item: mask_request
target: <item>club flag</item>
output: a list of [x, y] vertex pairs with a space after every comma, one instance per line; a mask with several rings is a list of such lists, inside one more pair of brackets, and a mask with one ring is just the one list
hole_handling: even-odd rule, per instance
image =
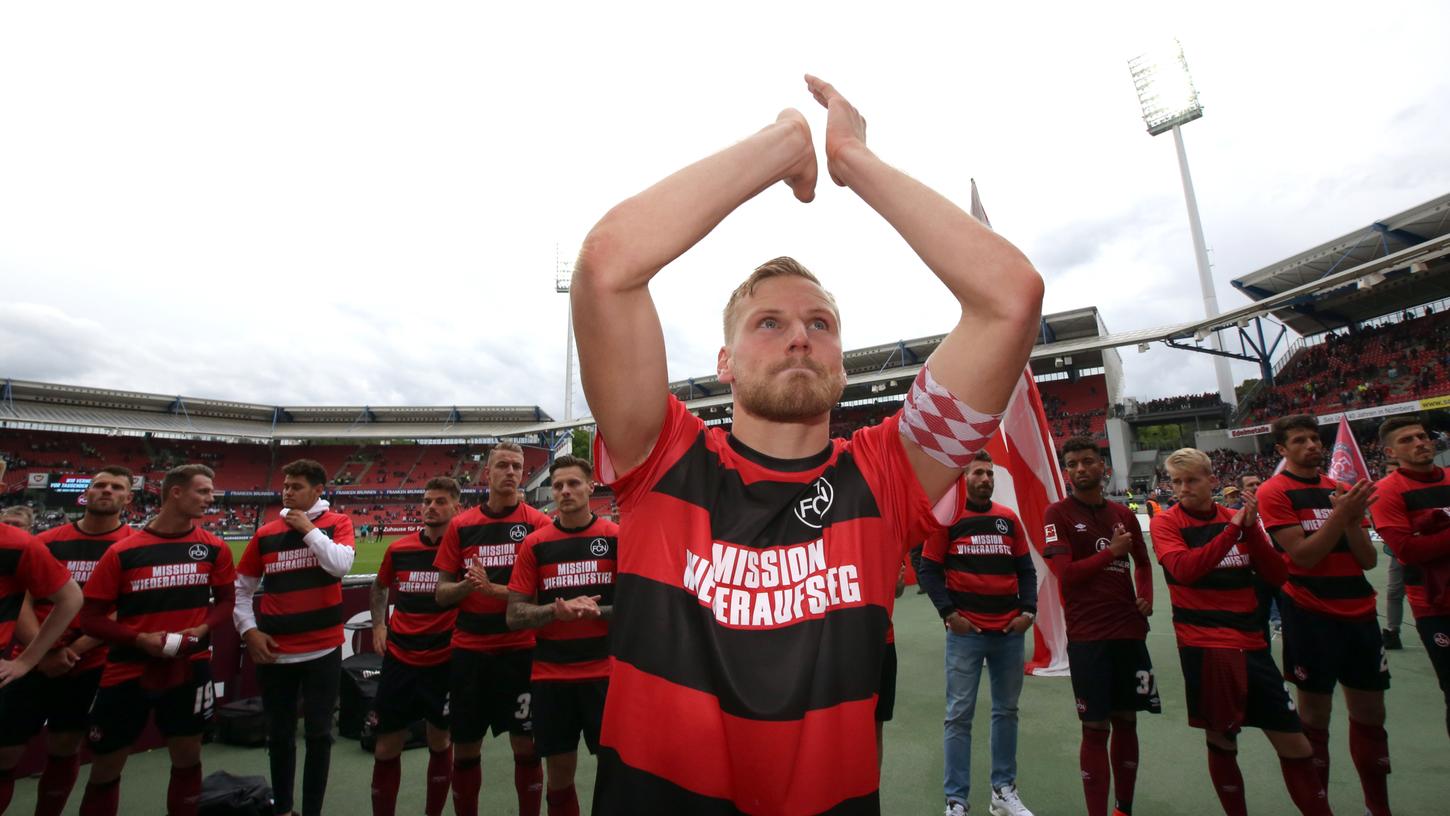
[[1351, 486], [1360, 480], [1370, 478], [1369, 471], [1346, 418], [1341, 416], [1329, 466], [1328, 475], [1331, 479]]

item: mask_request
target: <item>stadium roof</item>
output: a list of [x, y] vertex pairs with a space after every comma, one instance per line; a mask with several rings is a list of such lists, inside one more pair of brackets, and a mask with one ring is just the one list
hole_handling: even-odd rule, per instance
[[372, 407], [368, 406], [275, 406], [6, 379], [0, 397], [0, 425], [102, 433], [154, 433], [183, 436], [208, 436], [259, 440], [392, 439], [443, 439], [499, 437], [523, 432], [553, 419], [537, 406]]
[[[1233, 286], [1257, 302], [1325, 279], [1338, 270], [1349, 269], [1408, 249], [1427, 244], [1450, 235], [1450, 193], [1380, 220], [1232, 281]], [[1427, 260], [1425, 270], [1412, 274], [1405, 267], [1384, 271], [1385, 279], [1363, 289], [1352, 281], [1332, 288], [1308, 292], [1274, 311], [1274, 316], [1302, 335], [1310, 335], [1450, 297], [1450, 262], [1442, 256]]]

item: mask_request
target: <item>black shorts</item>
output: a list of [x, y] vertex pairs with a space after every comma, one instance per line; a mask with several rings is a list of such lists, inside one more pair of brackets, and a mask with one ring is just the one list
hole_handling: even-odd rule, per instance
[[1150, 657], [1144, 640], [1111, 639], [1109, 640], [1069, 642], [1067, 647], [1073, 688], [1079, 719], [1084, 722], [1106, 721], [1112, 712], [1135, 711], [1161, 713], [1161, 703]]
[[415, 666], [396, 659], [390, 652], [384, 655], [374, 704], [375, 728], [378, 733], [391, 733], [403, 730], [421, 718], [436, 728], [447, 729], [449, 725], [449, 698], [452, 681], [452, 668], [447, 662], [432, 666]]
[[1357, 620], [1338, 619], [1306, 610], [1285, 596], [1281, 600], [1283, 677], [1303, 691], [1324, 694], [1332, 693], [1337, 682], [1352, 690], [1383, 691], [1390, 687], [1390, 674], [1378, 622], [1374, 617]]
[[1450, 705], [1450, 614], [1417, 618], [1416, 625], [1421, 639], [1437, 675], [1440, 689]]
[[532, 686], [533, 734], [537, 756], [544, 757], [576, 751], [581, 733], [590, 754], [597, 753], [608, 684], [608, 679], [577, 681], [535, 681]]
[[480, 741], [491, 728], [494, 737], [505, 733], [526, 735], [532, 732], [530, 680], [533, 650], [527, 649], [491, 654], [456, 648], [453, 651], [449, 707], [451, 734], [454, 742], [468, 743]]
[[211, 719], [215, 702], [209, 661], [193, 661], [191, 680], [170, 689], [155, 691], [143, 689], [138, 679], [99, 689], [90, 713], [91, 726], [89, 736], [91, 751], [96, 754], [107, 754], [130, 747], [144, 730], [149, 716], [154, 712], [157, 728], [166, 738], [200, 736]]
[[1271, 731], [1299, 733], [1303, 725], [1268, 648], [1251, 651], [1234, 649], [1181, 646], [1179, 650], [1190, 724], [1195, 727], [1233, 735], [1246, 726]]
[[881, 678], [875, 715], [876, 722], [887, 722], [893, 719], [896, 693], [898, 666], [898, 660], [895, 642], [887, 644], [882, 663]]
[[89, 727], [89, 712], [100, 681], [102, 666], [87, 671], [50, 678], [35, 670], [0, 692], [0, 746], [23, 745], [48, 725], [50, 732], [86, 733]]

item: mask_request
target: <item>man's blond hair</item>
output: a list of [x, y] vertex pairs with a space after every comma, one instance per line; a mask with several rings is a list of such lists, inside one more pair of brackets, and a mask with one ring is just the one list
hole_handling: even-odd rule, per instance
[[731, 294], [723, 311], [723, 327], [726, 344], [732, 341], [739, 308], [742, 301], [753, 294], [757, 286], [763, 281], [778, 277], [797, 277], [806, 279], [820, 287], [827, 300], [839, 326], [840, 320], [839, 310], [832, 294], [827, 291], [816, 276], [796, 260], [787, 256], [780, 256], [757, 267]]
[[486, 463], [491, 464], [493, 460], [493, 454], [496, 452], [510, 452], [522, 455], [524, 452], [521, 444], [508, 440], [497, 442], [490, 451], [486, 459]]
[[1202, 451], [1195, 448], [1181, 448], [1168, 455], [1164, 463], [1165, 468], [1182, 472], [1195, 468], [1200, 469], [1210, 476], [1213, 475], [1212, 463], [1210, 457]]

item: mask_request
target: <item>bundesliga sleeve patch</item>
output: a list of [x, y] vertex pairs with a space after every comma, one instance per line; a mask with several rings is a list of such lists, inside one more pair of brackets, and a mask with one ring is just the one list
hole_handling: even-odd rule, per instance
[[985, 414], [971, 408], [934, 380], [927, 366], [923, 366], [912, 384], [904, 404], [900, 426], [902, 436], [915, 444], [930, 457], [950, 468], [966, 468], [977, 452], [982, 449], [1000, 424], [1001, 414]]
[[1044, 530], [1044, 540], [1049, 543], [1056, 542], [1058, 538], [1055, 524], [1046, 524]]

